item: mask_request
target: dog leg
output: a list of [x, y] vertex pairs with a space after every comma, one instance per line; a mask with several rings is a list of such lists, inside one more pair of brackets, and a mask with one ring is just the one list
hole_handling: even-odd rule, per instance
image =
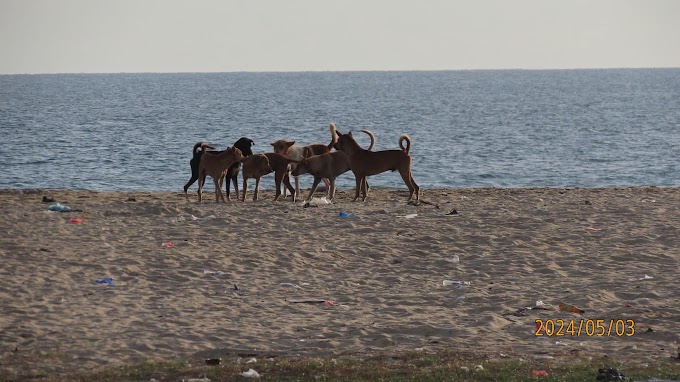
[[214, 178], [213, 178], [215, 189], [216, 203], [219, 203], [220, 199], [221, 189], [219, 185], [219, 180]]
[[243, 179], [243, 187], [242, 198], [242, 202], [246, 202], [245, 201], [247, 190], [248, 185], [247, 184], [247, 179], [245, 176]]
[[359, 195], [361, 188], [361, 181], [363, 178], [359, 175], [355, 174], [355, 180], [356, 186], [355, 193], [355, 197], [353, 201], [357, 201], [359, 197]]
[[332, 202], [334, 198], [335, 194], [336, 183], [336, 179], [334, 178], [330, 178], [329, 199]]
[[192, 174], [190, 179], [184, 186], [184, 193], [187, 194], [188, 190], [189, 187], [198, 180], [198, 163], [196, 163], [194, 159], [190, 159], [190, 165], [192, 172]]
[[297, 197], [300, 195], [299, 182], [299, 176], [295, 176], [295, 193], [293, 197], [293, 201], [295, 201], [296, 197]]
[[276, 195], [274, 201], [275, 202], [278, 200], [281, 194], [281, 185], [282, 179], [285, 183], [287, 181], [289, 184], [289, 180], [285, 177], [283, 176], [287, 174], [285, 174], [275, 173], [275, 177]]
[[253, 201], [257, 201], [258, 200], [259, 192], [261, 177], [257, 177], [256, 180], [256, 187], [254, 193]]
[[[232, 178], [232, 182], [235, 190], [236, 200], [239, 200], [239, 194], [238, 181], [237, 176], [235, 176]], [[229, 192], [227, 195], [229, 196]]]
[[290, 192], [293, 198], [293, 202], [297, 201], [296, 200], [295, 190], [292, 186], [290, 182], [290, 179], [287, 174], [286, 175], [280, 182], [284, 182], [283, 183], [285, 187], [284, 189], [288, 189]]
[[409, 173], [410, 178], [411, 182], [414, 187], [415, 191], [415, 196], [416, 196], [415, 200], [418, 201], [419, 201], [419, 186], [418, 186], [413, 178], [411, 173]]
[[367, 182], [367, 177], [363, 177], [361, 182], [362, 194], [362, 201], [366, 201], [367, 195], [367, 186], [366, 188]]
[[313, 198], [314, 193], [315, 193], [318, 186], [322, 178], [316, 177], [314, 177], [314, 181], [307, 201], [311, 202], [311, 201]]
[[410, 201], [413, 197], [414, 191], [415, 193], [415, 188], [412, 182], [413, 179], [411, 175], [410, 170], [409, 168], [400, 168], [399, 171], [403, 181], [408, 188], [409, 190], [409, 196], [408, 201]]
[[201, 178], [199, 175], [198, 182], [198, 202], [201, 203], [202, 203], [202, 190], [204, 183], [205, 178]]

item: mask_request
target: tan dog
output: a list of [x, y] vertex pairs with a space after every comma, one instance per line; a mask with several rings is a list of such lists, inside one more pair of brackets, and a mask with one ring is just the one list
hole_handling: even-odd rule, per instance
[[[365, 201], [367, 196], [367, 177], [373, 175], [391, 170], [393, 171], [398, 170], [403, 180], [410, 192], [409, 201], [413, 198], [415, 192], [415, 200], [419, 201], [419, 187], [415, 182], [411, 173], [411, 158], [408, 154], [411, 146], [411, 141], [407, 134], [400, 136], [398, 142], [401, 150], [386, 150], [374, 152], [366, 150], [360, 147], [353, 137], [351, 132], [346, 134], [337, 133], [338, 137], [334, 146], [337, 150], [345, 152], [348, 156], [351, 169], [355, 176], [356, 182], [356, 191], [354, 201], [358, 200], [360, 191], [363, 197], [362, 200]], [[403, 140], [407, 143], [406, 147], [403, 146]]]
[[243, 185], [242, 193], [243, 192], [242, 201], [245, 201], [248, 178], [256, 178], [256, 186], [254, 194], [253, 201], [258, 199], [260, 180], [261, 182], [261, 177], [272, 172], [267, 156], [263, 154], [258, 154], [244, 159], [242, 163]]
[[[254, 155], [243, 160], [243, 194], [242, 201], [245, 201], [247, 189], [247, 180], [250, 178], [256, 178], [256, 187], [253, 201], [257, 201], [261, 177], [274, 171], [275, 175], [276, 195], [274, 201], [278, 200], [281, 194], [281, 183], [283, 182], [287, 189], [294, 195], [294, 190], [287, 176], [289, 169], [291, 163], [297, 163], [297, 161], [287, 158], [281, 154], [270, 153]], [[292, 200], [295, 201], [295, 195]]]
[[314, 181], [307, 201], [311, 201], [314, 194], [318, 186], [322, 179], [327, 179], [330, 181], [329, 194], [329, 198], [332, 202], [335, 194], [335, 179], [342, 174], [350, 170], [350, 164], [347, 155], [341, 151], [327, 153], [304, 158], [298, 162], [296, 168], [290, 173], [294, 176], [298, 176], [302, 174], [308, 173], [314, 176]]
[[203, 143], [201, 149], [203, 153], [199, 164], [198, 179], [199, 183], [198, 196], [199, 202], [202, 202], [202, 189], [205, 182], [206, 174], [212, 177], [215, 185], [216, 201], [218, 204], [220, 199], [226, 203], [222, 189], [223, 184], [229, 167], [243, 159], [242, 152], [237, 148], [231, 147], [216, 154], [206, 153], [206, 148], [211, 147], [207, 144]]

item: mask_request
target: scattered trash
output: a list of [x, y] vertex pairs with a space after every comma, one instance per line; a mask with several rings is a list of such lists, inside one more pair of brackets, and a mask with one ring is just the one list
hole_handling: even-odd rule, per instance
[[554, 357], [549, 355], [541, 354], [536, 354], [532, 356], [535, 359], [547, 360], [551, 360], [555, 358]]
[[484, 368], [481, 364], [474, 366], [474, 371], [476, 372], [485, 370], [484, 369]]
[[418, 216], [418, 214], [413, 213], [415, 214], [401, 215], [396, 216], [399, 217], [407, 219], [411, 219], [414, 218]]
[[71, 218], [69, 221], [69, 223], [78, 224], [82, 224], [83, 222], [82, 218]]
[[49, 211], [66, 212], [71, 212], [72, 210], [72, 208], [66, 205], [65, 205], [58, 203], [54, 203], [56, 204], [51, 204], [48, 208]]
[[472, 282], [468, 281], [461, 281], [447, 280], [443, 280], [443, 282], [442, 282], [444, 286], [454, 286], [457, 288], [461, 288], [465, 286], [470, 286]]
[[55, 201], [54, 198], [45, 196], [43, 196], [42, 201], [44, 203], [53, 203]]
[[215, 271], [205, 270], [203, 271], [204, 275], [214, 275], [218, 276], [226, 274], [222, 271]]
[[206, 366], [207, 365], [218, 365], [221, 363], [221, 359], [217, 358], [214, 358], [210, 359], [205, 359]]
[[460, 302], [465, 299], [465, 296], [460, 296], [456, 298], [453, 302], [455, 304], [456, 304]]
[[296, 284], [285, 282], [284, 283], [280, 283], [279, 285], [284, 286], [289, 286], [299, 289], [303, 288], [302, 287]]
[[234, 284], [233, 288], [235, 288], [233, 289], [237, 291], [241, 289], [236, 285], [238, 284]]
[[615, 368], [602, 368], [598, 369], [598, 375], [596, 378], [597, 380], [612, 381], [625, 380], [627, 378], [623, 372]]
[[454, 263], [458, 263], [460, 260], [459, 256], [458, 255], [454, 255], [452, 259], [450, 260]]
[[355, 214], [352, 213], [348, 214], [345, 212], [340, 212], [339, 215], [339, 217], [344, 218], [350, 218], [350, 219], [355, 217]]
[[247, 364], [256, 363], [257, 361], [257, 359], [253, 357], [254, 358], [250, 358], [248, 361], [244, 362]]
[[651, 302], [651, 299], [647, 298], [636, 298], [638, 299], [634, 299], [633, 302], [639, 304], [647, 304]]
[[174, 247], [174, 244], [171, 242], [164, 242], [163, 244], [162, 242], [162, 247], [170, 248]]
[[328, 301], [326, 301], [322, 304], [325, 305], [323, 306], [330, 307], [335, 305], [330, 301], [326, 300]]
[[637, 281], [648, 280], [653, 279], [653, 277], [646, 274], [643, 277], [639, 278], [631, 278], [627, 281]]
[[581, 314], [585, 313], [585, 311], [572, 305], [563, 303], [564, 302], [560, 302], [559, 306], [559, 310], [574, 313]]
[[544, 370], [533, 370], [532, 373], [533, 377], [538, 377], [543, 376], [547, 377], [548, 375], [548, 373]]
[[242, 372], [240, 375], [247, 378], [259, 378], [260, 376], [258, 372], [251, 368], [247, 371], [246, 372]]
[[114, 280], [111, 278], [104, 278], [106, 279], [101, 279], [95, 280], [95, 283], [99, 284], [103, 284], [114, 285]]
[[330, 201], [325, 197], [318, 198], [314, 197], [311, 200], [302, 202], [305, 207], [317, 207], [317, 204], [332, 204], [332, 202]]
[[536, 308], [537, 307], [545, 305], [541, 300], [537, 300], [535, 304]]
[[469, 372], [470, 371], [468, 367], [462, 366], [460, 369], [466, 372]]
[[314, 298], [303, 298], [299, 299], [288, 299], [287, 301], [291, 303], [308, 303], [313, 304], [315, 303], [320, 304], [324, 304], [329, 300], [324, 299]]
[[189, 378], [191, 379], [181, 380], [184, 382], [211, 382], [210, 379], [206, 378]]
[[446, 214], [447, 215], [458, 215], [458, 213], [456, 209], [453, 209], [453, 210]]
[[601, 231], [601, 229], [592, 227], [586, 227], [585, 229], [586, 231], [595, 232]]

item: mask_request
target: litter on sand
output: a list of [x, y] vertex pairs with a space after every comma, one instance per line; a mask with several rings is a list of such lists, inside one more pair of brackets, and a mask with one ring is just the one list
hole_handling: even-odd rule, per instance
[[585, 311], [572, 305], [561, 302], [559, 305], [559, 310], [574, 313], [581, 314], [585, 313]]
[[339, 217], [344, 218], [350, 218], [350, 219], [355, 217], [355, 214], [351, 213], [349, 214], [345, 212], [340, 212], [339, 215]]
[[404, 215], [398, 215], [397, 217], [405, 218], [406, 219], [411, 219], [416, 217], [419, 215], [416, 213], [412, 214]]
[[106, 279], [101, 279], [95, 280], [95, 283], [100, 284], [114, 285], [114, 280], [111, 278], [104, 278]]
[[82, 224], [83, 222], [82, 218], [71, 218], [69, 221], [69, 223], [76, 224]]
[[653, 277], [646, 274], [642, 277], [638, 278], [630, 278], [629, 281], [640, 281], [653, 279]]
[[55, 203], [50, 205], [49, 204], [48, 209], [49, 211], [66, 212], [71, 212], [72, 210], [72, 208], [66, 205], [64, 205], [59, 203]]
[[247, 371], [240, 374], [242, 377], [251, 378], [259, 378], [260, 376], [258, 372], [251, 368]]
[[163, 244], [162, 242], [162, 247], [170, 248], [174, 247], [174, 244], [171, 242], [164, 242]]

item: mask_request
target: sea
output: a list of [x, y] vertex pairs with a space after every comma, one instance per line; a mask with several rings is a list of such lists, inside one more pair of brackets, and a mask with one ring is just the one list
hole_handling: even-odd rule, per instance
[[[368, 147], [369, 139], [358, 130], [370, 129], [376, 137], [375, 150], [398, 149], [398, 137], [406, 132], [412, 139], [413, 178], [423, 188], [576, 188], [596, 188], [652, 186], [680, 187], [680, 68], [656, 69], [516, 70], [217, 73], [185, 73], [0, 75], [0, 189], [69, 189], [107, 191], [180, 191], [191, 175], [189, 164], [194, 144], [200, 140], [224, 149], [243, 136], [253, 140], [255, 153], [271, 152], [271, 143], [279, 139], [294, 140], [297, 144], [330, 143], [329, 123], [334, 122], [341, 133], [352, 131], [361, 146]], [[371, 187], [405, 188], [398, 173], [390, 172], [370, 177]], [[350, 171], [338, 178], [339, 189], [353, 189], [355, 180]], [[263, 188], [273, 189], [273, 175], [263, 178]], [[313, 178], [302, 176], [302, 187], [310, 187]]]

